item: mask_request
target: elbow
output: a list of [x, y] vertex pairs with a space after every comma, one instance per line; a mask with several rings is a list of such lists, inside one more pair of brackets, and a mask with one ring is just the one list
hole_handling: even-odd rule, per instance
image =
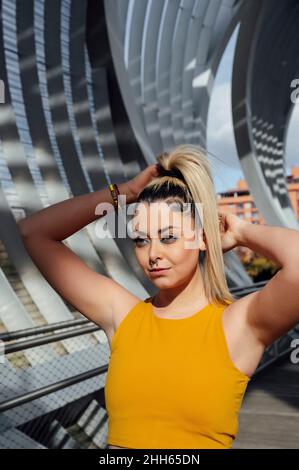
[[17, 223], [18, 230], [20, 235], [22, 238], [26, 238], [28, 237], [30, 233], [30, 229], [28, 225], [28, 222], [25, 217], [24, 219], [22, 219], [18, 222]]
[[44, 233], [41, 228], [41, 225], [37, 228], [35, 220], [34, 223], [35, 227], [30, 219], [29, 221], [27, 216], [26, 218], [22, 219], [19, 221], [17, 223], [18, 230], [21, 237], [24, 242], [27, 240], [34, 238], [34, 239], [41, 238], [41, 237], [58, 241], [58, 239], [54, 238], [51, 237]]

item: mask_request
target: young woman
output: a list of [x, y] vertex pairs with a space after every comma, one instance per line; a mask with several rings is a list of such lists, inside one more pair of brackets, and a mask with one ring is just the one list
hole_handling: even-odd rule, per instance
[[[108, 446], [112, 448], [230, 448], [238, 430], [238, 415], [246, 388], [267, 346], [297, 324], [299, 320], [299, 234], [296, 230], [249, 223], [232, 214], [218, 212], [216, 195], [207, 158], [198, 146], [184, 144], [176, 147], [168, 154], [160, 154], [157, 165], [151, 165], [130, 181], [119, 185], [120, 194], [126, 196], [126, 204], [136, 203], [134, 216], [130, 224], [130, 242], [134, 243], [135, 254], [140, 267], [156, 288], [156, 296], [142, 300], [111, 279], [94, 272], [61, 241], [100, 217], [94, 213], [98, 204], [112, 201], [109, 188], [72, 198], [44, 209], [22, 220], [19, 224], [24, 243], [33, 261], [54, 289], [84, 315], [103, 329], [109, 341], [111, 353], [105, 388], [106, 403], [108, 414]], [[245, 246], [264, 255], [278, 264], [281, 268], [263, 289], [235, 300], [228, 290], [224, 269], [223, 253], [232, 249], [238, 245]]]

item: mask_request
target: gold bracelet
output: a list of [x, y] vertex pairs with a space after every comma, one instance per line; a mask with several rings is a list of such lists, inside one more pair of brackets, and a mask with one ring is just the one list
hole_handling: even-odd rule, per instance
[[111, 193], [112, 198], [116, 213], [117, 211], [118, 213], [118, 209], [121, 208], [118, 198], [118, 195], [120, 195], [120, 192], [118, 187], [117, 184], [113, 183], [115, 184], [109, 184], [109, 188]]

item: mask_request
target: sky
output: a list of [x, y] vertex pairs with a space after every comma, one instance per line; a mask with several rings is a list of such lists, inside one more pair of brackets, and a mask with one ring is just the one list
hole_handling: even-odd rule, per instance
[[[227, 46], [217, 71], [212, 92], [208, 117], [207, 130], [207, 150], [213, 154], [209, 156], [210, 162], [215, 184], [216, 191], [221, 192], [235, 187], [238, 179], [244, 178], [243, 172], [238, 159], [233, 130], [233, 125], [231, 109], [231, 81], [234, 50], [238, 32], [238, 26], [237, 26]], [[299, 102], [293, 109], [288, 132], [285, 153], [285, 157], [287, 174], [289, 174], [291, 166], [299, 166], [298, 145], [299, 113]]]

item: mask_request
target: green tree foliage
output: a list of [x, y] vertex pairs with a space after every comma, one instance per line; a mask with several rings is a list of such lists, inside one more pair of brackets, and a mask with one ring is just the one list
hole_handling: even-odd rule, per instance
[[252, 259], [246, 262], [242, 262], [247, 272], [254, 282], [258, 282], [271, 279], [279, 269], [278, 265], [272, 261], [256, 253], [253, 253]]

